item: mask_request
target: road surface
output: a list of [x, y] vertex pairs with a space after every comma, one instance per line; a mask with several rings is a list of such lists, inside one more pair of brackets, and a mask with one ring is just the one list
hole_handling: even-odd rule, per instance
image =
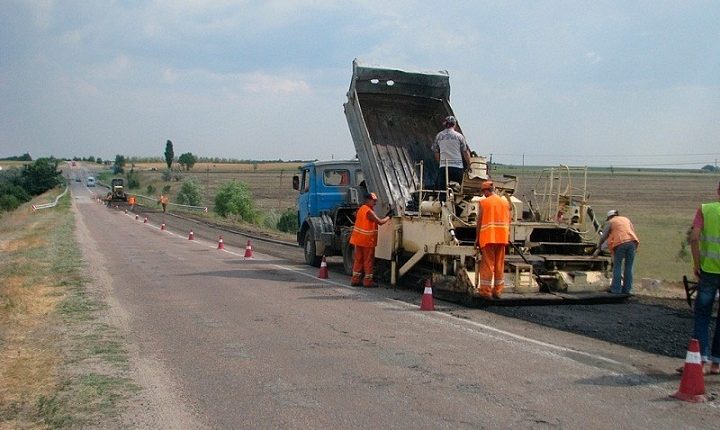
[[[186, 231], [159, 230], [160, 219], [144, 223], [130, 214], [104, 207], [91, 197], [91, 191], [78, 183], [72, 185], [79, 237], [94, 289], [110, 303], [110, 319], [126, 332], [137, 382], [145, 388], [143, 401], [134, 403], [124, 423], [132, 427], [201, 428], [716, 428], [720, 420], [720, 406], [714, 401], [699, 405], [672, 400], [667, 396], [677, 390], [680, 379], [668, 371], [678, 364], [676, 360], [485, 312], [437, 302], [438, 312], [420, 312], [412, 292], [348, 287], [349, 279], [334, 272], [328, 280], [317, 279], [317, 270], [290, 260], [255, 252], [255, 259], [243, 259], [244, 247], [229, 246], [222, 252], [213, 239], [188, 240]], [[708, 392], [717, 392], [719, 380], [706, 379]]]

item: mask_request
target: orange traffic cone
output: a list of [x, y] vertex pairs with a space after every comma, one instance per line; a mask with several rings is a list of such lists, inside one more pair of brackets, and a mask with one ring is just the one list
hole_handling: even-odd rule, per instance
[[160, 229], [161, 230], [165, 230], [165, 223], [162, 223]]
[[703, 374], [703, 365], [701, 359], [699, 348], [699, 341], [696, 339], [691, 339], [688, 348], [680, 386], [677, 392], [670, 397], [689, 402], [703, 402], [707, 401], [705, 394], [705, 390]]
[[426, 279], [424, 286], [424, 292], [422, 298], [420, 309], [422, 311], [435, 311], [433, 300], [432, 292], [432, 288], [430, 279]]
[[327, 279], [328, 277], [328, 270], [325, 256], [323, 256], [321, 262], [318, 278], [323, 279]]
[[249, 241], [248, 239], [247, 244], [245, 250], [244, 258], [253, 258], [253, 252], [250, 239]]
[[221, 235], [219, 238], [217, 249], [221, 249], [220, 250], [224, 249], [224, 243]]
[[191, 230], [189, 233], [188, 241], [189, 240], [194, 240], [194, 232]]
[[147, 217], [144, 217], [144, 221], [142, 222], [147, 223], [148, 221]]

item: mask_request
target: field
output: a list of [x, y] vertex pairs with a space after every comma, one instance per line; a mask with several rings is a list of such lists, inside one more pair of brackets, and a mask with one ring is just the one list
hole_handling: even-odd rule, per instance
[[[627, 171], [590, 170], [587, 179], [587, 189], [590, 195], [589, 202], [601, 221], [609, 209], [618, 209], [622, 215], [628, 216], [634, 223], [641, 241], [635, 268], [637, 280], [679, 282], [683, 275], [691, 275], [691, 262], [689, 248], [686, 244], [686, 234], [699, 203], [715, 200], [719, 176], [710, 174], [672, 171]], [[289, 208], [295, 208], [296, 193], [292, 188], [292, 176], [297, 174], [300, 163], [237, 164], [197, 164], [190, 172], [182, 172], [183, 180], [194, 177], [204, 188], [204, 204], [212, 208], [213, 195], [221, 184], [233, 180], [247, 183], [252, 192], [258, 209], [267, 212], [280, 213]], [[494, 178], [500, 178], [504, 174], [516, 175], [520, 183], [515, 196], [525, 201], [538, 182], [539, 170], [502, 167], [491, 173]], [[181, 188], [178, 182], [162, 182], [161, 173], [164, 165], [138, 164], [135, 168], [140, 173], [141, 193], [150, 182], [159, 190], [166, 185], [171, 185], [171, 197]]]

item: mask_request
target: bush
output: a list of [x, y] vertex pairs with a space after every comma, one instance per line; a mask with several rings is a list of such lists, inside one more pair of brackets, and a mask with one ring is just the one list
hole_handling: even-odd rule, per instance
[[135, 172], [131, 172], [126, 175], [127, 176], [128, 184], [128, 189], [138, 189], [140, 188], [139, 175]]
[[252, 199], [252, 195], [247, 185], [233, 180], [220, 186], [215, 198], [215, 212], [223, 217], [227, 217], [231, 215], [235, 215], [248, 222], [256, 222], [257, 215], [254, 209]]
[[148, 185], [146, 189], [146, 193], [148, 196], [152, 196], [156, 192], [156, 188], [152, 185]]
[[165, 169], [162, 173], [162, 175], [161, 176], [163, 181], [168, 182], [172, 179], [172, 171], [169, 169]]
[[298, 222], [298, 214], [296, 210], [292, 209], [287, 209], [280, 217], [276, 225], [277, 229], [284, 232], [297, 232], [299, 227]]
[[179, 192], [176, 197], [177, 202], [180, 204], [195, 206], [199, 206], [201, 203], [201, 197], [202, 189], [200, 185], [196, 179], [192, 178], [182, 184]]

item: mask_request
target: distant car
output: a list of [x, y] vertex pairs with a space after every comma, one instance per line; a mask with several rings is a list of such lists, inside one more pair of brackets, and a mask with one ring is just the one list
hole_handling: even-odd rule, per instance
[[86, 179], [86, 185], [89, 187], [95, 187], [96, 184], [94, 183], [96, 182], [94, 177], [90, 176]]
[[75, 180], [75, 182], [81, 182], [81, 178], [80, 177], [76, 177]]

